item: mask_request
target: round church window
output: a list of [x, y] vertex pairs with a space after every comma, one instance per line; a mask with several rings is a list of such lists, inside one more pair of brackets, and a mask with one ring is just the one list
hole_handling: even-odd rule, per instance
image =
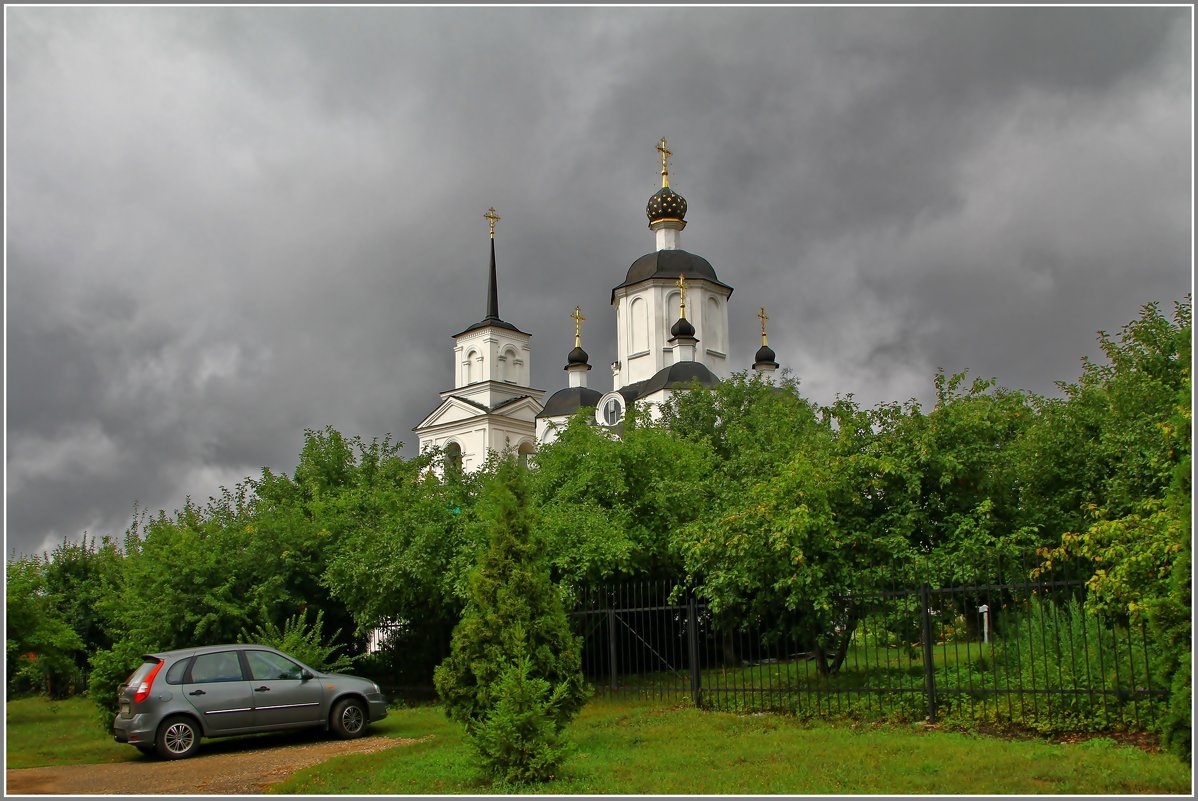
[[602, 422], [609, 426], [614, 426], [619, 423], [622, 418], [624, 410], [622, 401], [617, 396], [609, 399], [603, 404], [602, 411], [603, 418]]

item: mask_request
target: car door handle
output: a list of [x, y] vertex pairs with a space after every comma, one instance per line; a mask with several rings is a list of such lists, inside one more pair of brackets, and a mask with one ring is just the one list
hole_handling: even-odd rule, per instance
[[255, 689], [255, 692], [269, 692], [271, 688], [265, 685]]
[[201, 696], [207, 693], [201, 689], [199, 689], [189, 693], [189, 695], [194, 696]]

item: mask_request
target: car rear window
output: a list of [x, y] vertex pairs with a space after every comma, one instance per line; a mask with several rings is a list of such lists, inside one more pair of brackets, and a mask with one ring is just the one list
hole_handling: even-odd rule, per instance
[[160, 660], [153, 658], [146, 658], [146, 661], [131, 673], [125, 683], [129, 685], [140, 683], [149, 673], [154, 667], [160, 663]]
[[166, 683], [174, 685], [178, 685], [183, 683], [187, 668], [191, 662], [190, 657], [177, 662], [170, 667], [166, 675]]

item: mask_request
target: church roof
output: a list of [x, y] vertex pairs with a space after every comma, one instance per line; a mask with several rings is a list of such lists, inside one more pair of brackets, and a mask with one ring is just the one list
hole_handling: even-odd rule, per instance
[[527, 332], [523, 331], [514, 325], [503, 320], [497, 317], [488, 317], [478, 322], [473, 324], [464, 330], [454, 335], [455, 338], [476, 330], [488, 327], [494, 327], [508, 330], [528, 336]]
[[584, 408], [596, 408], [603, 393], [584, 387], [570, 387], [558, 391], [549, 398], [541, 412], [537, 415], [537, 419], [542, 418], [569, 416]]
[[705, 365], [699, 362], [691, 361], [683, 361], [663, 368], [645, 382], [639, 389], [639, 397], [643, 397], [663, 389], [688, 388], [696, 379], [702, 387], [716, 387], [720, 382], [719, 378]]
[[655, 278], [676, 279], [684, 274], [689, 280], [705, 280], [727, 288], [731, 294], [732, 288], [721, 282], [718, 278], [713, 267], [705, 258], [680, 249], [666, 249], [646, 254], [634, 261], [628, 270], [625, 281], [613, 289], [612, 300], [616, 290]]
[[720, 379], [702, 363], [693, 361], [685, 361], [664, 367], [647, 380], [627, 385], [617, 390], [625, 399], [627, 404], [664, 389], [688, 389], [696, 379], [701, 386], [710, 388], [719, 385]]

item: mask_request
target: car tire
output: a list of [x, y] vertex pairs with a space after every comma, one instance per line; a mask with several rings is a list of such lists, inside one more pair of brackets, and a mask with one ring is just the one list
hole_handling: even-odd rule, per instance
[[360, 701], [351, 698], [340, 701], [334, 707], [330, 719], [330, 729], [339, 739], [352, 739], [360, 737], [364, 734], [368, 723], [365, 707]]
[[193, 719], [183, 716], [176, 716], [167, 719], [160, 726], [157, 732], [155, 747], [158, 754], [165, 759], [182, 759], [192, 756], [198, 748], [201, 736], [200, 729]]

